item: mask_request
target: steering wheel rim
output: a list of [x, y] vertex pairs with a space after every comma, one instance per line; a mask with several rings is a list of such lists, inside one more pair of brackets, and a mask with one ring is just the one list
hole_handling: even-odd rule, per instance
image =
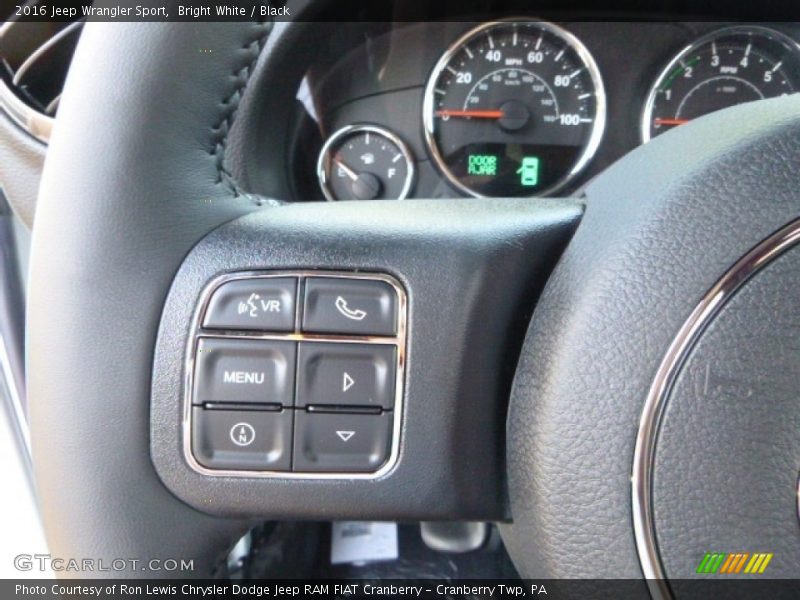
[[[214, 519], [179, 502], [160, 482], [149, 457], [149, 405], [152, 353], [165, 293], [185, 253], [212, 228], [258, 207], [252, 198], [240, 194], [228, 176], [223, 162], [226, 137], [240, 97], [271, 27], [270, 23], [164, 23], [90, 23], [85, 26], [67, 81], [42, 181], [35, 232], [28, 307], [28, 361], [32, 447], [41, 512], [53, 556], [83, 558], [118, 557], [183, 558], [194, 560], [193, 576], [211, 576], [233, 541], [247, 529], [247, 521]], [[130, 565], [114, 575], [138, 574]], [[79, 333], [66, 343], [66, 329]], [[171, 574], [150, 571], [150, 577]]]
[[[510, 490], [514, 523], [503, 527], [504, 538], [516, 562], [528, 576], [571, 579], [640, 578], [658, 558], [658, 547], [640, 557], [633, 532], [631, 476], [634, 466], [634, 448], [645, 402], [660, 363], [691, 313], [728, 270], [762, 242], [796, 219], [798, 209], [794, 176], [797, 97], [786, 97], [720, 111], [654, 140], [632, 152], [599, 176], [585, 191], [586, 215], [552, 276], [534, 314], [517, 371], [508, 421]], [[711, 501], [684, 508], [686, 523], [700, 522]], [[796, 513], [773, 515], [794, 532]], [[666, 570], [665, 576], [683, 579], [699, 576], [684, 566], [680, 574]], [[681, 550], [698, 564], [703, 549], [687, 546]], [[685, 444], [701, 456], [702, 440], [687, 439]], [[656, 594], [669, 593], [661, 581], [650, 590]], [[783, 490], [796, 504], [796, 489]], [[643, 506], [650, 515], [655, 506]]]
[[[82, 36], [65, 89], [43, 179], [35, 232], [29, 302], [29, 382], [33, 452], [44, 521], [53, 554], [64, 557], [194, 558], [196, 577], [213, 575], [223, 553], [252, 521], [211, 517], [183, 503], [159, 477], [151, 462], [149, 441], [152, 365], [164, 300], [185, 256], [210, 230], [257, 209], [263, 202], [240, 192], [223, 162], [226, 139], [239, 101], [270, 28], [269, 24], [91, 24]], [[508, 470], [513, 523], [503, 526], [504, 538], [523, 576], [553, 578], [641, 578], [631, 525], [630, 477], [636, 426], [655, 368], [692, 307], [740, 257], [797, 216], [797, 177], [791, 166], [800, 161], [798, 99], [789, 97], [721, 112], [664, 135], [627, 156], [595, 180], [585, 191], [586, 214], [536, 309], [517, 369], [508, 422]], [[681, 264], [681, 278], [669, 278], [664, 265]], [[609, 339], [614, 340], [614, 357], [602, 352]], [[597, 389], [614, 393], [597, 403]], [[770, 199], [754, 207], [751, 198]], [[105, 127], [86, 127], [90, 120]]]

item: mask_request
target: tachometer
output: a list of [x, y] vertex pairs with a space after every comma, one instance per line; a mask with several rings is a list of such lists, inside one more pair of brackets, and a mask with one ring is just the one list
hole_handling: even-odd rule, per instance
[[800, 50], [796, 42], [780, 32], [760, 26], [737, 26], [716, 31], [699, 39], [679, 53], [665, 68], [652, 87], [642, 116], [642, 138], [645, 142], [653, 137], [700, 116], [728, 107], [747, 102], [793, 93], [800, 88]]
[[605, 122], [605, 94], [597, 67], [589, 52], [577, 38], [557, 25], [538, 21], [514, 20], [485, 23], [466, 33], [449, 48], [434, 67], [425, 91], [423, 121], [426, 140], [432, 157], [446, 178], [460, 190], [475, 196], [537, 196], [557, 191], [583, 169], [595, 152], [602, 136]]

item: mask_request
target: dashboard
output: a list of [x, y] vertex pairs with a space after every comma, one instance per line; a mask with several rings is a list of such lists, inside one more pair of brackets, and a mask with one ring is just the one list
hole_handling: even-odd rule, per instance
[[734, 23], [719, 21], [610, 21], [542, 20], [523, 15], [503, 16], [486, 15], [488, 19], [392, 22], [313, 23], [303, 35], [315, 39], [310, 56], [293, 58], [301, 67], [285, 147], [288, 196], [295, 200], [334, 200], [481, 197], [531, 197], [575, 194], [596, 174], [635, 147], [702, 115], [733, 105], [800, 91], [800, 28], [797, 23]]

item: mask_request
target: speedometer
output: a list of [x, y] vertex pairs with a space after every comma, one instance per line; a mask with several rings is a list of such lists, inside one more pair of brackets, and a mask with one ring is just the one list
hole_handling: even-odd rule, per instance
[[426, 141], [433, 159], [445, 177], [459, 190], [475, 196], [523, 197], [544, 195], [560, 189], [584, 168], [598, 147], [605, 125], [605, 94], [597, 67], [590, 53], [576, 37], [554, 24], [538, 21], [514, 20], [485, 23], [466, 33], [449, 48], [435, 66], [425, 90], [423, 122]]
[[721, 109], [747, 102], [793, 93], [800, 88], [800, 50], [796, 42], [780, 32], [760, 26], [737, 26], [716, 31], [701, 38], [680, 52], [664, 69], [652, 87], [642, 116], [642, 138], [644, 142], [662, 133], [696, 118]]

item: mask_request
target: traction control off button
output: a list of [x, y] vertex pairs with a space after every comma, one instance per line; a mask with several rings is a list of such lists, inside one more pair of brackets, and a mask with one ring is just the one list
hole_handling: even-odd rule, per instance
[[270, 470], [289, 471], [291, 459], [292, 410], [267, 411], [205, 410], [199, 407], [194, 407], [193, 414], [192, 448], [195, 459], [203, 466], [214, 469]]

